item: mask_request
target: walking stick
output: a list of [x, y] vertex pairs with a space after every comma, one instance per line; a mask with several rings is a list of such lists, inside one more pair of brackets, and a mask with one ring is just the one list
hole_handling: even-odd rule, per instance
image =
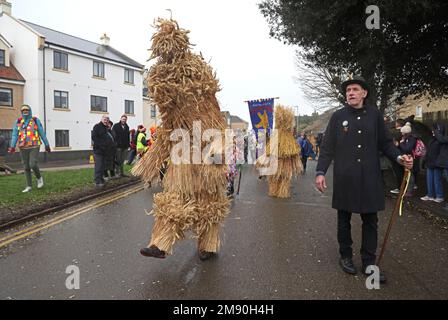
[[390, 220], [386, 233], [382, 246], [380, 254], [377, 261], [377, 266], [380, 267], [384, 254], [391, 231], [393, 225], [398, 215], [402, 216], [402, 210], [403, 200], [408, 188], [411, 176], [411, 172], [409, 169], [405, 169], [405, 173], [402, 182], [399, 194], [393, 211]]
[[239, 178], [237, 191], [237, 195], [239, 195], [240, 189], [241, 180], [242, 176], [242, 167], [243, 166], [239, 165]]

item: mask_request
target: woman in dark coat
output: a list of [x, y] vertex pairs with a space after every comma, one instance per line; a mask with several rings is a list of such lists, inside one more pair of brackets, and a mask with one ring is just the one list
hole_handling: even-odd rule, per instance
[[[444, 201], [444, 195], [442, 181], [443, 169], [445, 168], [441, 165], [448, 165], [448, 163], [445, 163], [446, 157], [446, 144], [444, 141], [448, 140], [448, 138], [444, 137], [444, 127], [436, 124], [433, 125], [433, 136], [429, 142], [427, 148], [427, 153], [425, 157], [425, 162], [427, 170], [426, 176], [427, 178], [427, 195], [420, 199], [424, 201], [433, 201], [440, 203]], [[442, 155], [442, 145], [444, 150]]]
[[115, 158], [117, 146], [115, 139], [112, 132], [113, 122], [109, 120], [109, 124], [107, 130], [107, 136], [106, 134], [107, 139], [107, 143], [105, 155], [105, 166], [104, 177], [106, 181], [111, 178], [115, 178]]
[[[444, 126], [442, 125], [437, 125], [437, 128], [434, 128], [434, 135], [436, 140], [441, 144], [440, 148], [440, 152], [436, 162], [437, 167], [443, 168], [445, 170], [443, 171], [448, 171], [448, 136], [446, 136], [446, 131]], [[445, 176], [448, 180], [448, 174], [445, 174]]]
[[130, 165], [132, 164], [137, 154], [136, 146], [137, 138], [136, 130], [135, 129], [131, 129], [130, 132], [130, 151], [129, 158], [127, 164]]
[[[406, 155], [413, 156], [413, 152], [417, 144], [417, 139], [412, 133], [412, 128], [411, 123], [407, 122], [400, 130], [401, 130], [402, 137], [398, 145], [398, 147], [402, 155]], [[414, 157], [414, 163], [412, 171], [412, 174], [406, 196], [412, 196], [413, 192], [416, 188], [416, 181], [419, 168], [419, 163]]]

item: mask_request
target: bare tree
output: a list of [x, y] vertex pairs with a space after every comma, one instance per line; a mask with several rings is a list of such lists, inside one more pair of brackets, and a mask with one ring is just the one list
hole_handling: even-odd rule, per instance
[[297, 51], [296, 54], [296, 65], [298, 76], [294, 77], [295, 81], [299, 84], [306, 98], [313, 106], [316, 110], [321, 111], [331, 110], [340, 108], [344, 102], [344, 97], [340, 92], [341, 79], [347, 74], [340, 70], [338, 71], [331, 71], [325, 68], [316, 65], [309, 61], [304, 53]]

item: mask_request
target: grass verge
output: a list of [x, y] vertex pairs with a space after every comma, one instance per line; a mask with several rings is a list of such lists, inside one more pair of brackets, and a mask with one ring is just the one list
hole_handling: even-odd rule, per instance
[[[23, 194], [22, 191], [26, 185], [26, 180], [24, 174], [13, 175], [9, 176], [0, 176], [0, 209], [11, 209], [15, 211], [13, 207], [23, 207], [27, 205], [32, 206], [41, 205], [67, 196], [73, 193], [78, 193], [87, 190], [96, 190], [93, 181], [94, 173], [94, 169], [88, 168], [86, 169], [55, 171], [43, 171], [42, 174], [44, 181], [44, 187], [41, 189], [37, 189], [37, 182], [33, 173], [33, 191]], [[126, 166], [125, 171], [128, 175], [131, 168], [130, 166]], [[112, 185], [117, 185], [119, 180], [115, 180]]]

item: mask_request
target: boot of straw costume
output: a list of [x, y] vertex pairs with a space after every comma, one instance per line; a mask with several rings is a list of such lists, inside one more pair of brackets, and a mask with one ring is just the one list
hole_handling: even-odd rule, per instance
[[303, 167], [299, 156], [300, 150], [294, 138], [293, 133], [294, 113], [292, 109], [281, 106], [277, 106], [275, 111], [276, 129], [273, 134], [278, 136], [270, 140], [275, 142], [278, 138], [278, 146], [274, 146], [271, 151], [270, 145], [267, 150], [269, 154], [271, 153], [278, 154], [278, 169], [274, 175], [269, 176], [268, 180], [269, 186], [269, 196], [281, 198], [291, 198], [291, 182], [293, 177], [297, 177], [303, 172]]
[[[206, 164], [202, 162], [191, 164], [180, 163], [171, 160], [171, 151], [179, 145], [178, 139], [171, 141], [170, 135], [179, 133], [179, 129], [183, 130], [179, 138], [188, 146], [187, 150], [183, 149], [182, 157], [186, 157], [192, 161], [197, 150], [191, 147], [193, 140], [193, 121], [199, 121], [202, 131], [209, 129], [217, 129], [222, 134], [226, 127], [215, 95], [220, 89], [215, 73], [202, 57], [191, 52], [188, 35], [189, 31], [180, 28], [174, 20], [157, 19], [155, 26], [157, 31], [152, 38], [151, 59], [158, 59], [150, 69], [147, 80], [150, 100], [159, 107], [162, 120], [162, 128], [158, 129], [158, 138], [153, 146], [133, 169], [133, 174], [140, 176], [145, 182], [150, 182], [158, 178], [160, 169], [165, 161], [170, 162], [163, 181], [163, 192], [155, 195], [152, 214], [156, 217], [149, 246], [154, 246], [171, 255], [173, 246], [179, 240], [184, 239], [186, 231], [192, 231], [197, 238], [199, 250], [216, 253], [220, 245], [220, 231], [223, 221], [229, 213], [230, 203], [226, 196], [226, 164]], [[215, 156], [224, 154], [223, 141], [215, 140], [210, 148], [206, 142], [198, 141], [202, 151], [207, 147], [209, 159]]]

